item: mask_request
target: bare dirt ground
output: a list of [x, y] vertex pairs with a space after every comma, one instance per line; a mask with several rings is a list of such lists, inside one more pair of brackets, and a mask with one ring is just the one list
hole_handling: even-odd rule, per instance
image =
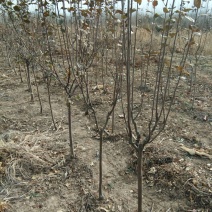
[[[71, 161], [67, 159], [69, 153], [68, 130], [67, 111], [64, 94], [57, 84], [51, 88], [53, 112], [58, 129], [53, 130], [49, 109], [46, 86], [40, 79], [39, 86], [43, 107], [43, 114], [39, 114], [39, 105], [34, 85], [35, 102], [30, 102], [30, 94], [26, 91], [27, 87], [25, 78], [22, 84], [19, 78], [3, 61], [1, 57], [0, 80], [0, 175], [1, 179], [0, 190], [0, 211], [19, 212], [37, 211], [46, 212], [52, 211], [57, 212], [74, 212], [97, 211], [107, 212], [111, 211], [130, 212], [136, 211], [137, 201], [136, 155], [126, 140], [123, 125], [116, 123], [118, 131], [112, 138], [106, 136], [104, 144], [103, 167], [103, 173], [104, 201], [98, 201], [98, 154], [99, 142], [92, 130], [92, 122], [89, 117], [85, 116], [79, 101], [74, 101], [72, 106], [73, 110], [73, 135], [76, 158]], [[172, 110], [168, 124], [164, 132], [151, 144], [145, 148], [144, 165], [143, 211], [211, 211], [212, 205], [212, 162], [212, 149], [211, 144], [212, 132], [211, 93], [212, 85], [211, 58], [202, 57], [201, 62], [201, 69], [198, 73], [198, 90], [195, 102], [195, 110], [190, 110], [189, 96], [187, 92], [188, 86], [186, 79], [182, 80], [177, 100]], [[116, 111], [117, 120], [119, 120], [120, 111]]]

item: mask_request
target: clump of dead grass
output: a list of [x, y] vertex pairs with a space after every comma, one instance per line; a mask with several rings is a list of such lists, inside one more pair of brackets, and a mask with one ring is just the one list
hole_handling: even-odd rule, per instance
[[[192, 167], [190, 163], [186, 160], [176, 151], [174, 152], [165, 148], [157, 147], [159, 146], [153, 143], [145, 149], [144, 156], [144, 178], [147, 186], [153, 187], [157, 187], [157, 190], [163, 193], [164, 192], [169, 195], [173, 199], [177, 199], [181, 198], [187, 200], [187, 205], [194, 206], [203, 209], [207, 209], [211, 207], [211, 202], [212, 192], [210, 183], [208, 182], [208, 178], [205, 174], [206, 171], [200, 172], [197, 167]], [[134, 167], [135, 173], [137, 169], [137, 158], [134, 153], [131, 162], [131, 167], [135, 166]]]
[[1, 201], [0, 199], [0, 212], [4, 212], [11, 206], [5, 201]]
[[175, 154], [163, 148], [159, 148], [153, 144], [147, 148], [146, 147], [145, 153], [146, 157], [145, 157], [144, 165], [146, 182], [151, 186], [156, 186], [160, 188], [164, 189], [173, 197], [180, 198], [178, 197], [186, 198], [188, 202], [188, 205], [194, 205], [197, 207], [206, 209], [211, 207], [211, 200], [212, 194], [210, 185], [206, 176], [200, 172], [197, 167], [191, 168], [187, 161], [177, 154], [177, 151]]
[[208, 32], [207, 35], [206, 42], [204, 48], [203, 54], [206, 55], [210, 55], [208, 56], [212, 55], [212, 42], [211, 44], [212, 36], [212, 32]]
[[31, 178], [34, 173], [36, 173], [40, 172], [45, 169], [49, 168], [51, 164], [48, 160], [45, 160], [44, 153], [43, 153], [39, 151], [32, 151], [24, 146], [18, 145], [20, 144], [10, 143], [10, 142], [5, 144], [5, 145], [0, 147], [1, 163], [1, 172], [2, 176], [4, 176], [5, 180], [11, 182], [18, 182], [21, 180], [26, 180]]

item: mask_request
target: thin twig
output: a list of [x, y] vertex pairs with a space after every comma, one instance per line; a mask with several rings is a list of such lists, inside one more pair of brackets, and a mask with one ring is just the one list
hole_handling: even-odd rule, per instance
[[153, 212], [154, 204], [153, 202], [151, 208], [150, 212]]

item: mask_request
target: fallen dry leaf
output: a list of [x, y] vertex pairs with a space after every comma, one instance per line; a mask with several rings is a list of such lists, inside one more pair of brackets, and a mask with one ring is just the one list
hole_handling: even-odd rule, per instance
[[209, 157], [207, 158], [212, 159], [212, 155], [210, 155], [204, 152], [196, 151], [198, 150], [188, 148], [182, 145], [181, 148], [183, 150], [187, 152], [191, 155], [195, 155]]
[[122, 114], [118, 116], [120, 117], [118, 118], [124, 118], [124, 115]]
[[102, 207], [98, 207], [99, 211], [109, 212], [110, 211]]

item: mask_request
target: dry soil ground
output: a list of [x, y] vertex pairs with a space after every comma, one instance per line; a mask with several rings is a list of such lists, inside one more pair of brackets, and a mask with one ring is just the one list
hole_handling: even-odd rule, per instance
[[[103, 162], [103, 187], [105, 199], [98, 202], [98, 150], [99, 142], [92, 130], [92, 122], [86, 115], [77, 101], [73, 103], [73, 135], [76, 158], [70, 161], [66, 158], [69, 153], [68, 131], [67, 110], [64, 95], [57, 85], [51, 87], [53, 112], [56, 120], [57, 130], [53, 130], [49, 109], [46, 86], [40, 79], [39, 87], [43, 106], [43, 114], [39, 114], [39, 105], [34, 85], [35, 101], [30, 103], [30, 94], [26, 91], [27, 87], [25, 78], [22, 84], [19, 78], [5, 63], [1, 57], [0, 80], [0, 175], [1, 179], [0, 190], [0, 211], [21, 212], [51, 212], [72, 212], [98, 211], [107, 212], [111, 211], [130, 212], [136, 211], [137, 198], [136, 158], [135, 154], [124, 137], [124, 130], [111, 138], [105, 136]], [[189, 101], [183, 101], [189, 98], [185, 91], [188, 86], [186, 79], [182, 80], [177, 103], [173, 107], [168, 124], [164, 132], [151, 144], [146, 147], [144, 161], [143, 211], [212, 211], [212, 205], [212, 162], [212, 149], [211, 145], [212, 131], [211, 95], [212, 83], [212, 58], [201, 57], [201, 68], [198, 73], [198, 94], [195, 100], [195, 111], [190, 111], [189, 106]], [[117, 119], [120, 118], [117, 111]]]

